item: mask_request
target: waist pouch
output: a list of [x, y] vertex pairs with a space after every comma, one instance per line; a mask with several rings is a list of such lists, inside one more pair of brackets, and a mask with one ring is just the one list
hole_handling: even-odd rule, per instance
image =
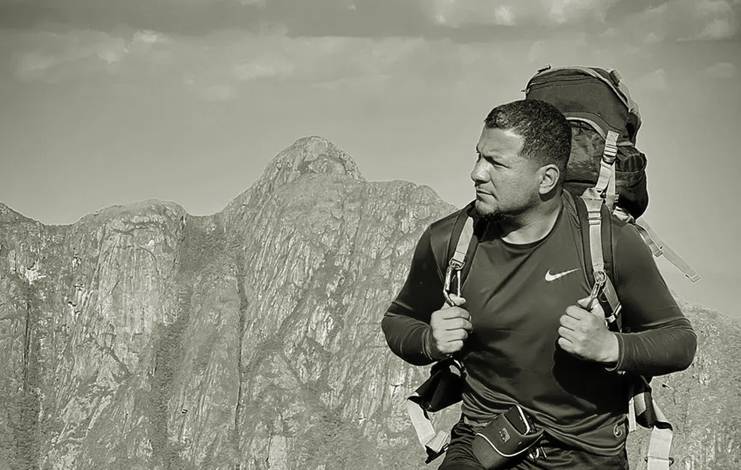
[[523, 409], [518, 405], [514, 405], [507, 411], [499, 415], [487, 425], [476, 430], [472, 443], [472, 451], [483, 467], [489, 470], [494, 470], [504, 468], [514, 459], [535, 446], [543, 435], [543, 430], [536, 428]]
[[419, 404], [425, 411], [432, 412], [436, 412], [458, 402], [462, 399], [462, 390], [464, 385], [463, 368], [461, 364], [456, 360], [450, 358], [437, 362], [431, 369], [430, 378], [416, 389], [415, 394], [409, 398]]

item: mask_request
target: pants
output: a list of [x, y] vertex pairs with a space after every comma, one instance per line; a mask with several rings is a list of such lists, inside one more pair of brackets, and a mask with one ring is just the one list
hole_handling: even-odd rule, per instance
[[[593, 454], [579, 449], [565, 447], [550, 440], [548, 436], [544, 436], [538, 444], [542, 451], [534, 458], [526, 453], [512, 460], [511, 465], [506, 468], [521, 470], [548, 469], [595, 470], [629, 470], [628, 462], [625, 450], [615, 456], [605, 456]], [[461, 421], [453, 427], [451, 434], [451, 441], [442, 464], [437, 470], [486, 470], [473, 454], [471, 448], [474, 432], [470, 426]]]

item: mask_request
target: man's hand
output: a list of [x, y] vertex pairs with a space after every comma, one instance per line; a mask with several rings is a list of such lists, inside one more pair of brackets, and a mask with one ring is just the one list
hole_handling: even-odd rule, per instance
[[565, 351], [582, 359], [605, 363], [616, 363], [619, 357], [619, 347], [617, 337], [607, 327], [605, 321], [604, 310], [596, 299], [593, 307], [589, 307], [590, 297], [578, 300], [578, 304], [567, 307], [566, 312], [560, 319], [559, 335], [558, 344]]
[[470, 321], [470, 314], [464, 309], [460, 307], [465, 304], [465, 299], [455, 295], [451, 295], [454, 305], [447, 305], [431, 314], [430, 324], [431, 328], [430, 348], [431, 356], [435, 359], [441, 359], [462, 349], [465, 340], [469, 335], [472, 330], [472, 325]]

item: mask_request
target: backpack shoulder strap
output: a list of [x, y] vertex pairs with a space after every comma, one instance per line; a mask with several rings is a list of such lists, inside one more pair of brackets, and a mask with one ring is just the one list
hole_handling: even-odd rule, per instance
[[[578, 196], [573, 198], [579, 222], [582, 244], [584, 268], [588, 281], [593, 287], [592, 295], [601, 303], [605, 312], [607, 322], [620, 332], [621, 328], [620, 314], [621, 306], [614, 285], [615, 276], [614, 267], [612, 235], [613, 233], [612, 216], [607, 206], [602, 201]], [[594, 274], [601, 271], [601, 275]]]
[[461, 287], [470, 271], [471, 265], [470, 261], [473, 257], [478, 243], [478, 237], [475, 230], [475, 215], [474, 202], [471, 202], [463, 209], [458, 212], [452, 228], [448, 242], [445, 261], [446, 260], [444, 284], [444, 291], [447, 301], [447, 294], [453, 289], [460, 295]]
[[430, 227], [430, 240], [435, 261], [439, 274], [445, 285], [445, 292], [450, 287], [462, 286], [470, 269], [469, 261], [473, 258], [478, 242], [478, 228], [482, 224], [478, 224], [473, 201], [461, 209], [433, 223]]
[[[584, 201], [581, 197], [575, 196], [573, 198], [579, 222], [585, 266], [584, 266], [588, 281], [593, 285], [595, 281], [594, 278], [590, 243], [589, 220], [588, 211]], [[601, 210], [601, 221], [600, 234], [603, 259], [605, 271], [609, 278], [615, 280], [612, 244], [612, 219], [607, 208], [604, 205]]]
[[[590, 283], [594, 284], [594, 272], [596, 264], [592, 253], [596, 251], [601, 252], [607, 277], [603, 292], [599, 299], [603, 306], [613, 308], [612, 296], [618, 307], [611, 316], [619, 331], [621, 330], [620, 311], [619, 303], [611, 279], [615, 279], [612, 243], [612, 214], [603, 203], [600, 208], [600, 217], [591, 216], [587, 204], [592, 204], [592, 213], [596, 210], [596, 201], [586, 201], [580, 197], [574, 197], [582, 238], [586, 273]], [[638, 424], [651, 429], [647, 459], [647, 470], [667, 470], [673, 461], [669, 456], [673, 434], [672, 426], [665, 417], [652, 395], [648, 380], [644, 377], [639, 377], [637, 383], [633, 385], [629, 407], [629, 430], [633, 431]], [[599, 226], [599, 246], [594, 242], [595, 228]]]

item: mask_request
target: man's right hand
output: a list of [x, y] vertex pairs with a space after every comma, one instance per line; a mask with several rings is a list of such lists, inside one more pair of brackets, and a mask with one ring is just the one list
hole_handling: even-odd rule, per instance
[[465, 303], [465, 299], [455, 295], [450, 295], [453, 305], [447, 305], [431, 314], [430, 323], [431, 328], [430, 351], [433, 359], [442, 359], [462, 349], [465, 341], [472, 330], [472, 325], [470, 321], [470, 314], [465, 309], [461, 308]]

